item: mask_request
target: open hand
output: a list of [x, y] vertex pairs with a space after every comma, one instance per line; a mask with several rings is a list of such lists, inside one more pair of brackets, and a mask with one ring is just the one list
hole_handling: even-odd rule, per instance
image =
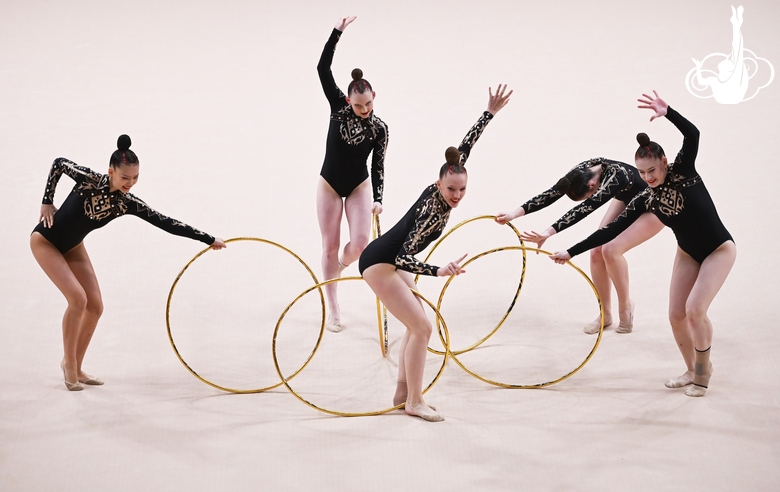
[[349, 17], [344, 17], [339, 19], [334, 27], [337, 30], [344, 32], [347, 26], [351, 24], [358, 17], [354, 16], [347, 16]]
[[637, 107], [639, 108], [652, 110], [656, 113], [650, 118], [651, 123], [656, 118], [665, 116], [667, 112], [668, 104], [660, 98], [655, 90], [653, 90], [655, 97], [646, 94], [642, 94], [643, 98], [638, 99], [638, 102], [643, 103]]
[[495, 96], [492, 92], [492, 88], [489, 87], [489, 101], [487, 111], [494, 115], [504, 107], [509, 101], [509, 99], [514, 90], [511, 90], [505, 94], [507, 88], [507, 84], [499, 84]]
[[535, 231], [529, 232], [523, 232], [520, 236], [523, 241], [531, 242], [536, 244], [538, 249], [542, 247], [545, 242], [550, 236], [547, 232], [539, 233]]
[[42, 222], [44, 227], [49, 228], [53, 227], [53, 217], [58, 209], [52, 204], [44, 204], [41, 206], [40, 213], [39, 222]]

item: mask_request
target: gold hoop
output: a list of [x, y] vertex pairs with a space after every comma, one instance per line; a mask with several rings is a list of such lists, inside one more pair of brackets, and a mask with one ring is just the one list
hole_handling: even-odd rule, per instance
[[[381, 352], [383, 357], [387, 357], [389, 343], [387, 319], [387, 310], [381, 302], [378, 296], [376, 296], [377, 317]], [[375, 241], [381, 235], [381, 230], [379, 218], [379, 215], [373, 213], [372, 232], [372, 236]]]
[[[548, 382], [533, 384], [513, 384], [494, 381], [484, 377], [469, 369], [457, 358], [457, 354], [450, 351], [449, 353], [454, 362], [470, 375], [486, 383], [496, 386], [513, 389], [520, 389], [539, 388], [549, 386], [565, 380], [581, 369], [591, 358], [598, 347], [603, 334], [604, 326], [604, 313], [602, 301], [595, 286], [589, 277], [579, 268], [569, 261], [565, 262], [582, 275], [591, 287], [596, 297], [599, 306], [601, 326], [594, 346], [582, 363], [570, 372], [559, 378]], [[551, 255], [551, 253], [540, 249], [521, 246], [509, 246], [489, 250], [478, 255], [474, 259], [490, 254], [501, 251], [516, 250], [522, 250], [525, 258], [526, 251], [534, 252]]]
[[[277, 356], [276, 347], [277, 335], [283, 320], [286, 315], [296, 302], [313, 290], [319, 289], [328, 284], [342, 281], [357, 280], [363, 280], [363, 277], [353, 276], [332, 279], [321, 282], [309, 288], [296, 297], [287, 307], [281, 315], [274, 330], [272, 348], [273, 359], [277, 372], [283, 383], [292, 394], [303, 403], [316, 410], [332, 415], [347, 417], [370, 416], [380, 415], [403, 407], [403, 403], [398, 405], [380, 410], [365, 412], [342, 412], [321, 407], [307, 400], [300, 395], [290, 386], [288, 382], [290, 378], [283, 378]], [[436, 307], [420, 293], [410, 288], [411, 292], [428, 305], [435, 313], [437, 318], [441, 323], [441, 328], [437, 330], [443, 346], [448, 350], [449, 344], [449, 334], [447, 330], [446, 323]], [[446, 365], [447, 357], [443, 357], [441, 366], [436, 375], [431, 382], [421, 393], [426, 394], [438, 380], [443, 372]]]
[[[263, 392], [277, 387], [281, 385], [281, 381], [273, 385], [262, 388], [250, 389], [238, 389], [222, 386], [202, 377], [184, 360], [175, 344], [171, 331], [170, 316], [171, 303], [174, 291], [179, 281], [187, 269], [201, 256], [212, 249], [208, 247], [194, 256], [184, 267], [179, 273], [172, 285], [168, 297], [166, 307], [166, 323], [169, 340], [174, 351], [177, 357], [187, 370], [198, 379], [208, 385], [226, 392], [244, 394]], [[253, 241], [271, 245], [286, 251], [300, 262], [310, 275], [316, 284], [318, 281], [317, 277], [307, 264], [296, 254], [289, 249], [279, 244], [269, 240], [252, 237], [238, 237], [225, 240], [225, 243], [241, 241]], [[325, 312], [325, 301], [321, 289], [319, 292], [321, 300], [322, 312], [322, 323], [318, 339], [314, 348], [308, 358], [301, 367], [287, 378], [291, 379], [296, 375], [305, 367], [314, 355], [318, 348], [322, 338], [326, 321]]]
[[[450, 350], [451, 354], [458, 355], [470, 351], [479, 346], [495, 334], [509, 316], [517, 301], [524, 281], [526, 270], [526, 258], [525, 249], [523, 249], [523, 263], [521, 277], [517, 290], [508, 308], [503, 316], [493, 330], [484, 337], [473, 344], [463, 349], [457, 350]], [[447, 289], [450, 284], [457, 276], [452, 274], [447, 280], [442, 288], [437, 304], [437, 308], [440, 309]], [[502, 250], [506, 248], [499, 248], [487, 251], [479, 254], [471, 258], [462, 265], [463, 268], [480, 258], [493, 252]], [[428, 347], [428, 351], [440, 355], [444, 355], [444, 352]], [[519, 248], [525, 248], [523, 245]], [[516, 249], [519, 247], [510, 247]]]
[[[525, 277], [527, 260], [525, 250], [523, 250], [523, 264], [521, 276], [516, 292], [506, 312], [497, 325], [484, 337], [466, 348], [449, 351], [457, 355], [473, 350], [494, 335], [503, 324], [513, 309], [522, 288]], [[423, 262], [427, 263], [435, 250], [447, 237], [461, 227], [474, 221], [488, 219], [495, 220], [496, 216], [490, 215], [484, 215], [471, 218], [463, 221], [455, 226], [438, 239], [434, 244]], [[441, 291], [437, 304], [437, 308], [440, 309], [446, 289], [456, 276], [453, 275], [448, 278]], [[506, 222], [506, 225], [514, 232], [517, 237], [521, 247], [525, 247], [519, 232], [511, 222]], [[470, 259], [462, 265], [464, 267], [468, 265], [486, 253], [484, 253]], [[428, 347], [429, 352], [439, 355], [444, 355], [444, 352]], [[415, 284], [420, 276], [419, 274], [415, 278]]]

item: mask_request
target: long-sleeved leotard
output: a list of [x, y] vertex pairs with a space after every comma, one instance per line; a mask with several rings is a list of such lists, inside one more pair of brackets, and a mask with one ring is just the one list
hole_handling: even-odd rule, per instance
[[663, 183], [655, 188], [648, 187], [632, 200], [621, 215], [613, 222], [595, 232], [589, 237], [568, 250], [569, 255], [573, 256], [608, 242], [616, 237], [645, 212], [650, 212], [656, 215], [662, 223], [673, 230], [679, 247], [694, 259], [700, 263], [723, 243], [733, 239], [719, 218], [713, 201], [695, 167], [695, 160], [698, 152], [699, 132], [695, 126], [670, 107], [668, 107], [666, 117], [680, 130], [684, 137], [682, 148], [677, 155], [673, 164], [669, 165], [667, 174]]
[[62, 174], [66, 174], [76, 182], [75, 186], [60, 208], [55, 214], [52, 226], [48, 228], [39, 223], [34, 229], [55, 246], [60, 252], [65, 253], [80, 243], [88, 233], [104, 226], [116, 218], [126, 214], [134, 215], [169, 233], [197, 240], [210, 245], [215, 241], [214, 237], [193, 228], [179, 221], [163, 215], [147, 206], [144, 202], [130, 193], [124, 194], [120, 190], [110, 191], [109, 176], [97, 173], [63, 158], [57, 158], [53, 164], [47, 182], [42, 204], [52, 204], [57, 184]]
[[346, 197], [368, 177], [366, 163], [369, 153], [373, 152], [371, 171], [371, 179], [373, 187], [373, 200], [382, 203], [384, 179], [384, 162], [388, 141], [388, 126], [372, 112], [368, 118], [363, 118], [355, 114], [350, 105], [346, 102], [345, 95], [337, 86], [331, 71], [331, 65], [336, 45], [342, 32], [334, 29], [322, 53], [317, 68], [323, 90], [329, 102], [331, 110], [325, 157], [320, 174], [340, 196]]
[[[436, 185], [432, 184], [426, 188], [414, 204], [394, 227], [368, 245], [360, 256], [359, 269], [361, 275], [367, 267], [380, 263], [394, 264], [399, 269], [418, 274], [437, 276], [438, 267], [417, 260], [414, 255], [425, 249], [429, 244], [440, 237], [446, 225], [452, 209], [441, 194]], [[465, 165], [472, 148], [493, 116], [490, 112], [485, 111], [474, 126], [470, 129], [458, 149], [461, 154], [460, 162]]]
[[[606, 203], [613, 197], [627, 204], [647, 187], [636, 168], [625, 163], [604, 158], [595, 158], [580, 163], [571, 170], [581, 169], [587, 172], [592, 166], [601, 165], [602, 170], [600, 185], [594, 194], [570, 210], [563, 216], [553, 223], [552, 227], [557, 233], [575, 224]], [[545, 208], [566, 194], [552, 187], [521, 205], [526, 215]]]

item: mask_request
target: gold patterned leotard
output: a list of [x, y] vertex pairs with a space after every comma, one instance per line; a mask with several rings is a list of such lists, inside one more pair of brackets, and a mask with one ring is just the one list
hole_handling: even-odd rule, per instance
[[126, 214], [134, 215], [169, 233], [197, 240], [209, 245], [216, 241], [214, 237], [191, 227], [184, 223], [163, 215], [147, 206], [144, 202], [130, 193], [124, 194], [120, 190], [110, 191], [109, 176], [97, 173], [88, 168], [80, 166], [64, 158], [57, 158], [52, 165], [42, 203], [52, 205], [57, 184], [62, 174], [66, 174], [76, 182], [71, 192], [54, 216], [52, 227], [48, 228], [39, 223], [34, 229], [55, 246], [60, 252], [65, 253], [83, 241], [84, 237], [92, 231], [104, 226], [116, 218]]
[[[434, 183], [425, 189], [421, 195], [400, 221], [387, 232], [369, 244], [360, 256], [359, 269], [361, 275], [366, 268], [379, 263], [393, 264], [398, 269], [425, 275], [437, 276], [438, 267], [417, 260], [414, 256], [440, 237], [450, 216], [451, 209]], [[485, 111], [474, 126], [470, 130], [458, 148], [461, 154], [460, 162], [465, 165], [472, 148], [493, 116], [490, 112]]]
[[698, 152], [699, 132], [697, 128], [669, 106], [665, 117], [680, 130], [684, 137], [683, 144], [673, 163], [669, 165], [668, 171], [663, 183], [654, 188], [648, 187], [631, 200], [622, 214], [611, 223], [595, 232], [589, 237], [568, 250], [571, 257], [606, 243], [613, 239], [626, 229], [644, 213], [649, 212], [655, 214], [663, 224], [671, 228], [675, 235], [679, 247], [700, 264], [722, 244], [733, 239], [721, 221], [711, 197], [695, 167], [695, 160]]

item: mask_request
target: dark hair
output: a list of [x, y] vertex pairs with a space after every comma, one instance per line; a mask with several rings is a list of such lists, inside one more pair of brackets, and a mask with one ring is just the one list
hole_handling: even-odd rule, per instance
[[577, 167], [568, 172], [565, 176], [558, 181], [554, 187], [556, 191], [566, 194], [570, 199], [577, 201], [583, 199], [589, 190], [589, 182], [592, 178], [594, 174], [591, 168], [585, 168]]
[[635, 159], [644, 158], [651, 158], [660, 159], [664, 157], [665, 155], [664, 151], [660, 145], [655, 142], [652, 142], [647, 134], [643, 133], [639, 133], [636, 137], [637, 142], [640, 144], [635, 154]]
[[348, 87], [348, 95], [350, 95], [354, 92], [357, 93], [362, 94], [368, 91], [372, 92], [373, 90], [371, 84], [367, 80], [363, 79], [363, 73], [361, 69], [356, 68], [351, 72], [352, 80]]
[[131, 145], [131, 140], [129, 136], [125, 134], [119, 136], [117, 143], [117, 150], [112, 153], [109, 164], [114, 168], [119, 168], [122, 164], [135, 165], [139, 163], [138, 158], [134, 152], [129, 149]]
[[445, 152], [445, 157], [446, 161], [440, 169], [439, 178], [442, 179], [448, 174], [466, 174], [466, 170], [465, 165], [461, 164], [461, 152], [455, 147], [448, 147]]

